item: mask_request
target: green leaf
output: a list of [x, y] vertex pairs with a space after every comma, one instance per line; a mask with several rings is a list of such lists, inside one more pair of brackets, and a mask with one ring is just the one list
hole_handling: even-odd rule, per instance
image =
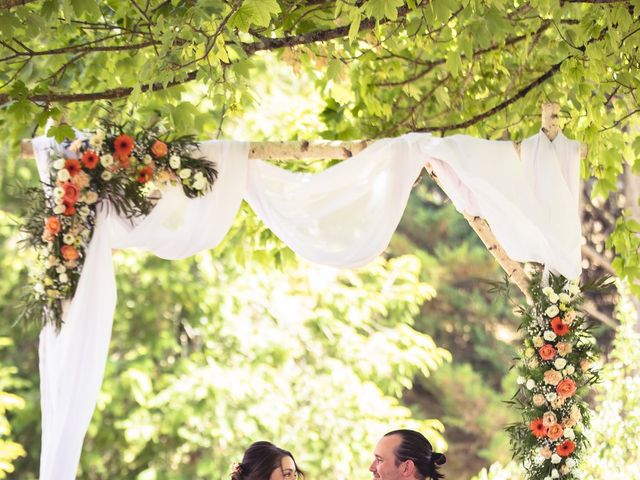
[[0, 13], [0, 34], [8, 39], [13, 35], [15, 29], [21, 28], [21, 23], [18, 17], [11, 13]]
[[397, 9], [405, 4], [403, 0], [369, 0], [363, 4], [365, 14], [378, 20], [386, 18], [393, 21], [397, 20]]
[[75, 12], [77, 16], [82, 16], [86, 13], [89, 17], [99, 17], [101, 14], [100, 10], [97, 4], [94, 0], [71, 0], [72, 5]]
[[234, 13], [230, 19], [229, 24], [232, 27], [236, 27], [243, 31], [248, 31], [251, 25], [266, 27], [270, 24], [272, 15], [278, 14], [281, 11], [277, 0], [246, 0], [242, 6]]
[[75, 133], [72, 127], [69, 124], [63, 123], [57, 126], [52, 126], [49, 130], [48, 134], [54, 137], [57, 142], [60, 143], [66, 139], [75, 139]]

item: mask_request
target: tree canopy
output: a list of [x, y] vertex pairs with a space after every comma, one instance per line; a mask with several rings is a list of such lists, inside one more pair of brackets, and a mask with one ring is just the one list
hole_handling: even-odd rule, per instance
[[307, 72], [322, 100], [323, 130], [305, 133], [303, 137], [342, 139], [390, 136], [412, 131], [427, 131], [442, 134], [464, 133], [490, 138], [519, 140], [539, 129], [539, 104], [548, 100], [560, 102], [565, 133], [588, 144], [589, 154], [582, 171], [591, 197], [601, 204], [613, 194], [614, 220], [603, 227], [618, 256], [612, 263], [618, 273], [633, 280], [640, 276], [638, 207], [629, 175], [638, 173], [640, 142], [635, 140], [639, 57], [638, 46], [640, 2], [628, 0], [514, 1], [395, 0], [347, 1], [306, 0], [108, 1], [104, 2], [67, 0], [23, 1], [0, 1], [0, 105], [6, 113], [0, 123], [0, 134], [15, 141], [41, 131], [49, 117], [58, 123], [49, 131], [61, 137], [70, 134], [69, 126], [88, 128], [105, 101], [113, 102], [124, 118], [131, 116], [148, 122], [158, 118], [169, 123], [175, 132], [227, 136], [226, 122], [241, 121], [244, 112], [258, 101], [254, 93], [271, 71], [273, 57], [290, 65], [294, 73]]

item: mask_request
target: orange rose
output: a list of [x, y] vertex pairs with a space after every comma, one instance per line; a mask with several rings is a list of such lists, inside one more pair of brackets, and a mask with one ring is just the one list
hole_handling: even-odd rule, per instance
[[63, 202], [68, 206], [73, 206], [78, 199], [79, 195], [79, 190], [77, 186], [70, 182], [66, 182], [61, 186], [64, 190]]
[[89, 185], [90, 181], [90, 176], [83, 171], [81, 171], [71, 179], [71, 182], [75, 185], [81, 190], [86, 188]]
[[562, 380], [562, 375], [559, 371], [553, 369], [547, 370], [544, 374], [544, 379], [547, 384], [554, 385], [554, 386], [559, 384], [558, 383]]
[[555, 348], [552, 345], [548, 344], [544, 344], [538, 351], [538, 352], [540, 356], [543, 360], [551, 360], [555, 357], [557, 352]]
[[152, 146], [151, 151], [156, 158], [160, 158], [166, 156], [168, 152], [168, 149], [167, 144], [159, 140], [156, 140]]
[[61, 252], [64, 259], [68, 261], [74, 261], [78, 259], [79, 255], [79, 254], [75, 247], [71, 245], [63, 245], [61, 248]]
[[571, 379], [567, 378], [558, 383], [556, 387], [557, 394], [561, 397], [566, 397], [564, 398], [571, 397], [576, 391], [576, 383]]
[[547, 428], [547, 437], [552, 440], [556, 440], [563, 436], [564, 431], [563, 427], [559, 424], [558, 425], [557, 423], [552, 425]]
[[56, 235], [60, 232], [61, 228], [61, 223], [58, 217], [56, 216], [51, 216], [46, 219], [45, 224], [45, 228], [46, 232], [52, 235]]
[[545, 446], [540, 448], [539, 453], [542, 457], [547, 459], [551, 458], [552, 454], [552, 452], [549, 447]]
[[559, 342], [556, 346], [558, 352], [561, 356], [565, 356], [572, 352], [572, 345], [567, 343], [561, 342]]
[[75, 215], [76, 211], [76, 210], [75, 206], [71, 205], [66, 205], [65, 203], [65, 210], [63, 213], [64, 216], [71, 216]]

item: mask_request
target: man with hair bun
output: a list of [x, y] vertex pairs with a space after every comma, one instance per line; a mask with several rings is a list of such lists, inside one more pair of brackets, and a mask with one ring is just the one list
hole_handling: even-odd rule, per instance
[[443, 454], [435, 452], [427, 439], [419, 432], [406, 429], [390, 431], [382, 437], [377, 444], [374, 451], [374, 459], [369, 468], [375, 480], [438, 480], [445, 477], [437, 469], [446, 462], [446, 458]]

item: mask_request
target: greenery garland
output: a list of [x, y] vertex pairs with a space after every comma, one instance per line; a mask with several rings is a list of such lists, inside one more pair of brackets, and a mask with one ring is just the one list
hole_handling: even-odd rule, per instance
[[172, 184], [180, 184], [186, 196], [192, 198], [202, 196], [210, 190], [217, 177], [215, 164], [197, 155], [198, 147], [192, 137], [181, 137], [168, 141], [159, 125], [130, 135], [135, 128], [118, 125], [103, 119], [97, 129], [80, 139], [62, 142], [62, 155], [52, 149], [50, 153], [49, 180], [42, 188], [28, 188], [23, 192], [31, 208], [22, 224], [26, 244], [37, 251], [37, 263], [22, 306], [21, 318], [40, 318], [43, 323], [52, 322], [60, 329], [62, 321], [62, 301], [73, 298], [80, 278], [87, 250], [94, 230], [98, 205], [107, 203], [119, 214], [131, 219], [148, 214], [155, 204], [157, 189]]
[[583, 300], [582, 290], [601, 287], [607, 279], [602, 279], [581, 289], [577, 281], [569, 281], [562, 276], [550, 275], [548, 282], [543, 281], [540, 271], [533, 276], [529, 286], [533, 304], [519, 308], [523, 318], [520, 329], [524, 334], [523, 347], [517, 362], [519, 388], [510, 403], [521, 412], [521, 421], [508, 427], [513, 455], [523, 466], [528, 480], [543, 480], [560, 479], [571, 480], [580, 479], [579, 462], [588, 444], [585, 431], [589, 427], [590, 411], [585, 397], [590, 386], [598, 381], [598, 371], [594, 365], [598, 355], [594, 338], [587, 321], [579, 308]]

